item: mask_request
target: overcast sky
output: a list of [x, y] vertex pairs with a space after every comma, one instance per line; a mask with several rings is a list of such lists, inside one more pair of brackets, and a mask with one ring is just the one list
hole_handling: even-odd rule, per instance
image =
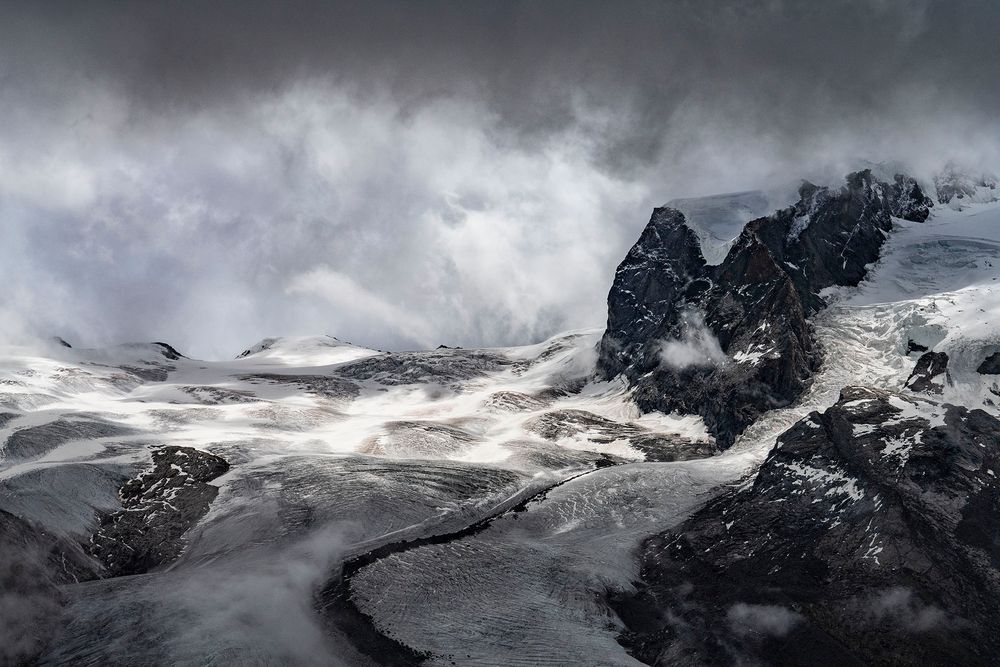
[[606, 294], [616, 266], [647, 220], [651, 207], [670, 198], [770, 186], [820, 172], [842, 173], [860, 160], [902, 160], [924, 175], [950, 159], [995, 168], [1000, 161], [1000, 4], [992, 1], [748, 2], [262, 2], [0, 3], [0, 338], [58, 334], [81, 346], [161, 339], [196, 357], [225, 359], [266, 335], [326, 333], [369, 346], [393, 349], [448, 345], [471, 346], [533, 342], [567, 328], [604, 325]]

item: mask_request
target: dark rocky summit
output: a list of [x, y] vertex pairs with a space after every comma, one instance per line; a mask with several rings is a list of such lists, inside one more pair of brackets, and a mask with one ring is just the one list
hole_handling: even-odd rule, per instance
[[162, 342], [155, 342], [151, 344], [160, 349], [160, 354], [165, 358], [169, 360], [175, 361], [186, 357], [179, 352], [169, 344]]
[[911, 177], [898, 176], [892, 185], [879, 181], [867, 170], [848, 175], [846, 185], [839, 190], [802, 183], [799, 203], [748, 223], [720, 266], [707, 265], [697, 237], [678, 210], [658, 207], [635, 245], [618, 268], [608, 299], [608, 325], [600, 346], [598, 372], [607, 379], [622, 374], [636, 389], [635, 398], [641, 409], [701, 414], [720, 447], [726, 447], [764, 411], [790, 404], [804, 391], [819, 361], [807, 318], [826, 305], [820, 294], [826, 287], [856, 285], [866, 276], [867, 266], [877, 260], [895, 214], [915, 222], [926, 220], [931, 202]]
[[210, 504], [217, 494], [219, 489], [207, 483], [229, 470], [229, 464], [220, 457], [189, 447], [168, 446], [153, 451], [153, 467], [125, 484], [119, 492], [123, 510], [101, 516], [100, 527], [91, 539], [90, 552], [103, 563], [107, 577], [142, 573], [173, 560], [183, 549], [182, 535], [207, 513]]
[[929, 217], [930, 209], [933, 205], [933, 200], [923, 192], [916, 180], [909, 176], [896, 174], [892, 185], [891, 200], [891, 212], [893, 216], [916, 222], [924, 222]]
[[845, 388], [837, 404], [823, 413], [813, 413], [782, 435], [750, 486], [717, 498], [673, 530], [646, 540], [641, 550], [641, 577], [636, 593], [614, 595], [610, 601], [628, 628], [619, 640], [635, 657], [649, 664], [993, 665], [1000, 650], [1000, 636], [994, 630], [1000, 611], [1000, 533], [996, 519], [1000, 506], [1000, 421], [984, 412], [863, 388]]

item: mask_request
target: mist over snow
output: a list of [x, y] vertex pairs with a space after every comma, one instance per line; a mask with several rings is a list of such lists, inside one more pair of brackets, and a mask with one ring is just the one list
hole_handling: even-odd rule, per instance
[[164, 339], [188, 355], [227, 358], [264, 336], [326, 333], [380, 349], [514, 344], [541, 340], [557, 331], [604, 324], [606, 294], [618, 262], [657, 205], [672, 198], [777, 186], [802, 177], [834, 180], [865, 160], [898, 160], [927, 179], [949, 159], [987, 169], [998, 164], [998, 8], [990, 2], [642, 3], [623, 9], [602, 3], [290, 3], [135, 4], [46, 2], [3, 6], [0, 27], [0, 273], [0, 338], [59, 335], [80, 346]]

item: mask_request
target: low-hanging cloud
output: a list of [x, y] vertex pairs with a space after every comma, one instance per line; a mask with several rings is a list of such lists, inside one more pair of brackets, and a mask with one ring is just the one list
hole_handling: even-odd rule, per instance
[[380, 348], [527, 343], [566, 328], [600, 325], [614, 267], [637, 236], [652, 206], [674, 197], [770, 186], [796, 178], [841, 174], [864, 160], [896, 159], [923, 176], [950, 159], [995, 168], [1000, 161], [998, 5], [983, 1], [779, 2], [577, 3], [265, 3], [236, 3], [24, 3], [0, 7], [0, 282], [0, 338], [57, 334], [81, 345], [164, 338], [194, 356], [227, 357], [265, 335], [327, 333]]
[[731, 606], [727, 613], [727, 618], [733, 631], [742, 635], [750, 634], [767, 636], [784, 637], [799, 623], [804, 620], [802, 615], [790, 609], [776, 605], [749, 604], [740, 602]]
[[932, 604], [925, 604], [909, 588], [895, 587], [878, 592], [869, 599], [863, 613], [875, 622], [889, 622], [907, 631], [916, 633], [945, 629], [954, 625], [957, 619], [953, 619], [942, 609]]
[[728, 357], [722, 349], [718, 340], [704, 322], [704, 317], [700, 312], [690, 311], [682, 315], [681, 334], [678, 339], [662, 341], [660, 348], [660, 359], [662, 364], [676, 370], [723, 365], [729, 361]]

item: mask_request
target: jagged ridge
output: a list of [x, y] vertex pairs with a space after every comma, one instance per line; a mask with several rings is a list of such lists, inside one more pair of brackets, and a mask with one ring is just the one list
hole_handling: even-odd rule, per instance
[[[687, 226], [682, 212], [659, 207], [618, 269], [608, 299], [608, 325], [600, 346], [598, 372], [608, 379], [622, 373], [635, 388], [635, 398], [641, 409], [700, 414], [723, 449], [764, 411], [790, 404], [803, 392], [819, 360], [806, 318], [826, 305], [820, 293], [827, 287], [859, 284], [892, 228], [893, 215], [919, 222], [927, 219], [932, 203], [914, 179], [899, 174], [891, 185], [876, 179], [868, 169], [848, 175], [844, 186], [837, 190], [804, 182], [797, 204], [748, 223], [721, 265], [709, 266], [702, 255], [696, 234]], [[681, 340], [689, 358], [663, 354], [665, 341]]]

